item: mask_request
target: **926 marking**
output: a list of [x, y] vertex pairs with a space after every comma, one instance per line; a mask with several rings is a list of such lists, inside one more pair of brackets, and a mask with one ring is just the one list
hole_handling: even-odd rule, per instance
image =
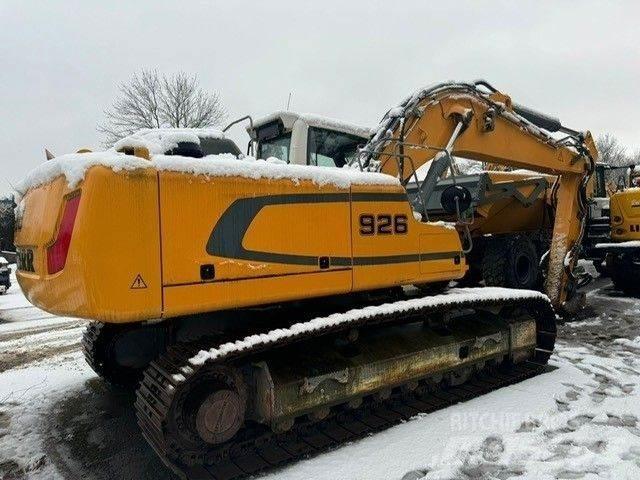
[[405, 214], [380, 214], [376, 215], [372, 214], [361, 214], [359, 218], [360, 234], [363, 235], [379, 235], [402, 234], [406, 234], [408, 230], [407, 217]]

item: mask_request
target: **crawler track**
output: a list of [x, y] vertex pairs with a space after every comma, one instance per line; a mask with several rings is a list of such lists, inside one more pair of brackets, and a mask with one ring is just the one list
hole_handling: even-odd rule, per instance
[[[314, 320], [301, 325], [311, 324], [307, 330], [298, 327], [292, 335], [281, 335], [276, 339], [269, 335], [228, 344], [222, 348], [209, 351], [211, 357], [194, 361], [198, 352], [211, 346], [205, 342], [174, 346], [146, 370], [137, 394], [136, 406], [139, 423], [145, 437], [165, 463], [184, 479], [228, 480], [241, 478], [288, 464], [389, 427], [420, 413], [428, 413], [534, 376], [544, 371], [555, 341], [555, 316], [548, 301], [534, 294], [520, 298], [504, 298], [470, 299], [449, 294], [436, 297], [442, 301], [419, 303], [396, 302], [385, 309], [362, 309], [342, 322], [332, 322], [332, 317]], [[457, 370], [448, 372], [440, 383], [424, 382], [414, 391], [396, 387], [389, 399], [382, 401], [367, 397], [357, 411], [335, 406], [327, 418], [318, 422], [298, 419], [290, 431], [275, 433], [263, 425], [249, 423], [229, 442], [196, 450], [187, 448], [167, 427], [180, 391], [188, 387], [190, 379], [195, 377], [201, 369], [247, 357], [314, 336], [332, 334], [349, 328], [373, 325], [406, 323], [457, 309], [477, 309], [503, 307], [506, 316], [513, 308], [524, 308], [536, 316], [538, 330], [538, 347], [532, 361], [511, 365], [506, 361], [499, 365], [467, 364]], [[472, 366], [475, 374], [462, 385], [452, 386], [448, 380], [468, 370]]]
[[114, 387], [124, 389], [134, 389], [138, 381], [140, 372], [132, 369], [118, 367], [115, 363], [108, 361], [111, 356], [107, 353], [116, 337], [122, 330], [115, 326], [98, 322], [91, 322], [86, 328], [81, 343], [85, 359], [91, 368], [101, 377]]
[[103, 377], [103, 366], [98, 359], [96, 355], [97, 351], [97, 345], [100, 334], [104, 327], [104, 324], [97, 322], [91, 322], [85, 329], [81, 343], [85, 359], [91, 368], [99, 375]]

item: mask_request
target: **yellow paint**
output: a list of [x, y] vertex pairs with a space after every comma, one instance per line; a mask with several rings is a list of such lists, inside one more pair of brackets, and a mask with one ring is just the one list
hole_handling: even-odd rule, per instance
[[[70, 192], [62, 178], [28, 193], [22, 229], [17, 232], [16, 244], [22, 248], [33, 247], [37, 261], [36, 274], [18, 271], [19, 282], [33, 303], [51, 312], [111, 322], [130, 322], [342, 293], [462, 277], [467, 269], [463, 258], [457, 264], [451, 259], [420, 262], [420, 253], [461, 252], [460, 236], [452, 229], [416, 221], [407, 200], [384, 202], [350, 202], [352, 194], [404, 194], [400, 186], [363, 186], [341, 189], [334, 186], [318, 186], [306, 180], [297, 184], [289, 180], [259, 181], [233, 177], [196, 177], [186, 173], [158, 172], [151, 168], [130, 172], [116, 172], [103, 167], [92, 167], [79, 187], [81, 199], [65, 269], [57, 275], [46, 274], [46, 247], [56, 236], [58, 219], [63, 209], [62, 197]], [[220, 257], [207, 254], [206, 245], [214, 227], [225, 211], [238, 199], [255, 197], [260, 196], [345, 194], [345, 201], [321, 204], [271, 205], [260, 210], [247, 230], [242, 244], [245, 249], [277, 253], [336, 258], [414, 255], [415, 261], [376, 265], [332, 265], [322, 270], [318, 264], [301, 265]], [[407, 234], [361, 236], [358, 220], [360, 213], [402, 215], [407, 218]], [[206, 264], [213, 265], [216, 275], [214, 281], [202, 281], [200, 267]], [[130, 288], [139, 273], [148, 287], [136, 290]]]
[[640, 188], [630, 188], [623, 191], [615, 193], [610, 196], [611, 237], [613, 241], [623, 241], [640, 240]]
[[[513, 197], [504, 198], [481, 205], [476, 208], [476, 217], [473, 224], [470, 228], [472, 235], [503, 234], [551, 229], [552, 225], [548, 217], [545, 213], [545, 209], [551, 205], [550, 190], [556, 177], [549, 175], [490, 170], [488, 175], [495, 186], [526, 180], [534, 177], [538, 178], [543, 177], [547, 182], [547, 187], [531, 205], [526, 205]], [[529, 196], [535, 188], [533, 185], [524, 185], [517, 188], [525, 196]]]
[[[447, 144], [460, 119], [460, 114], [470, 110], [473, 114], [469, 123], [453, 145], [451, 153], [455, 156], [516, 168], [522, 168], [558, 177], [555, 214], [550, 259], [547, 275], [547, 293], [555, 306], [563, 306], [567, 293], [568, 272], [563, 263], [566, 253], [580, 241], [581, 224], [579, 193], [583, 179], [590, 177], [589, 166], [597, 160], [597, 151], [590, 133], [585, 133], [584, 144], [591, 158], [581, 155], [571, 148], [555, 145], [526, 130], [523, 126], [501, 115], [496, 115], [492, 131], [486, 131], [484, 127], [485, 114], [493, 107], [483, 96], [473, 94], [444, 91], [419, 103], [413, 111], [420, 111], [420, 115], [412, 114], [405, 119], [404, 132], [404, 143], [441, 148]], [[399, 173], [396, 158], [398, 146], [393, 140], [385, 145], [380, 156], [383, 172], [407, 179], [413, 171], [406, 166], [412, 162], [405, 161], [405, 169]], [[439, 150], [431, 148], [408, 148], [404, 153], [410, 157], [416, 169], [434, 158]], [[514, 210], [491, 225], [487, 229], [501, 231], [500, 224], [507, 225], [518, 213]], [[506, 111], [513, 113], [510, 98], [497, 92], [492, 98], [503, 103]], [[391, 136], [395, 141], [401, 134], [397, 131]], [[510, 227], [506, 226], [505, 231], [515, 231]]]
[[[64, 206], [64, 196], [72, 192], [66, 185], [65, 179], [61, 176], [49, 184], [30, 191], [26, 196], [22, 226], [16, 233], [16, 245], [23, 248], [30, 247], [34, 249], [35, 273], [17, 272], [18, 282], [30, 301], [37, 306], [52, 313], [100, 320], [106, 322], [127, 320], [132, 321], [159, 317], [161, 313], [161, 289], [157, 175], [152, 169], [115, 173], [106, 167], [92, 167], [80, 187], [81, 199], [65, 267], [62, 271], [52, 275], [47, 274], [46, 248], [55, 238]], [[148, 288], [130, 289], [138, 273], [143, 278]]]

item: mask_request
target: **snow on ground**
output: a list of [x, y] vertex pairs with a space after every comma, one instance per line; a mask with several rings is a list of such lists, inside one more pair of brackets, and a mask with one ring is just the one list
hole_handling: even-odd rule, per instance
[[18, 288], [14, 275], [12, 275], [12, 285], [5, 295], [0, 296], [0, 478], [55, 478], [55, 469], [41, 448], [45, 440], [45, 431], [41, 427], [43, 419], [47, 417], [50, 404], [59, 394], [63, 396], [68, 387], [74, 385], [79, 379], [92, 376], [80, 361], [79, 344], [83, 323], [77, 319], [59, 318], [31, 306]]
[[[640, 302], [613, 292], [607, 280], [599, 279], [591, 285], [588, 297], [592, 307], [580, 320], [560, 326], [560, 339], [548, 373], [459, 405], [416, 418], [378, 434], [263, 476], [263, 480], [324, 479], [358, 480], [559, 479], [640, 479], [640, 314]], [[0, 296], [0, 479], [175, 479], [157, 459], [138, 432], [130, 396], [109, 390], [85, 364], [78, 347], [83, 324], [80, 320], [55, 318], [29, 306], [14, 284], [6, 296]]]
[[52, 405], [77, 383], [92, 376], [88, 369], [80, 361], [81, 355], [76, 351], [64, 356], [56, 356], [46, 361], [3, 371], [0, 375], [0, 478], [24, 478], [43, 479], [60, 477], [57, 469], [47, 456], [45, 446], [47, 439], [47, 419], [52, 413]]
[[168, 479], [173, 478], [152, 452], [138, 432], [131, 397], [108, 389], [87, 365], [80, 350], [80, 340], [86, 322], [79, 319], [56, 317], [31, 306], [21, 293], [14, 276], [8, 293], [0, 297], [0, 480], [101, 479]]
[[618, 344], [607, 353], [587, 346], [572, 346], [562, 341], [550, 364], [557, 369], [543, 375], [435, 413], [419, 417], [381, 433], [319, 457], [308, 460], [266, 477], [270, 480], [345, 478], [349, 479], [448, 480], [471, 479], [566, 479], [583, 478], [640, 479], [640, 404], [637, 386], [640, 374], [639, 346], [633, 352]]

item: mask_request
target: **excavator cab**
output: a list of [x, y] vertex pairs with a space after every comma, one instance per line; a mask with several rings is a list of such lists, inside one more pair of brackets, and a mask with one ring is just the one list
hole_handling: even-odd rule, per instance
[[309, 165], [340, 168], [353, 161], [358, 151], [358, 147], [364, 146], [372, 132], [369, 128], [355, 125], [347, 122], [309, 114], [299, 114], [291, 112], [277, 112], [255, 122], [247, 128], [247, 132], [256, 145], [256, 157], [265, 159], [274, 157], [294, 165]]

